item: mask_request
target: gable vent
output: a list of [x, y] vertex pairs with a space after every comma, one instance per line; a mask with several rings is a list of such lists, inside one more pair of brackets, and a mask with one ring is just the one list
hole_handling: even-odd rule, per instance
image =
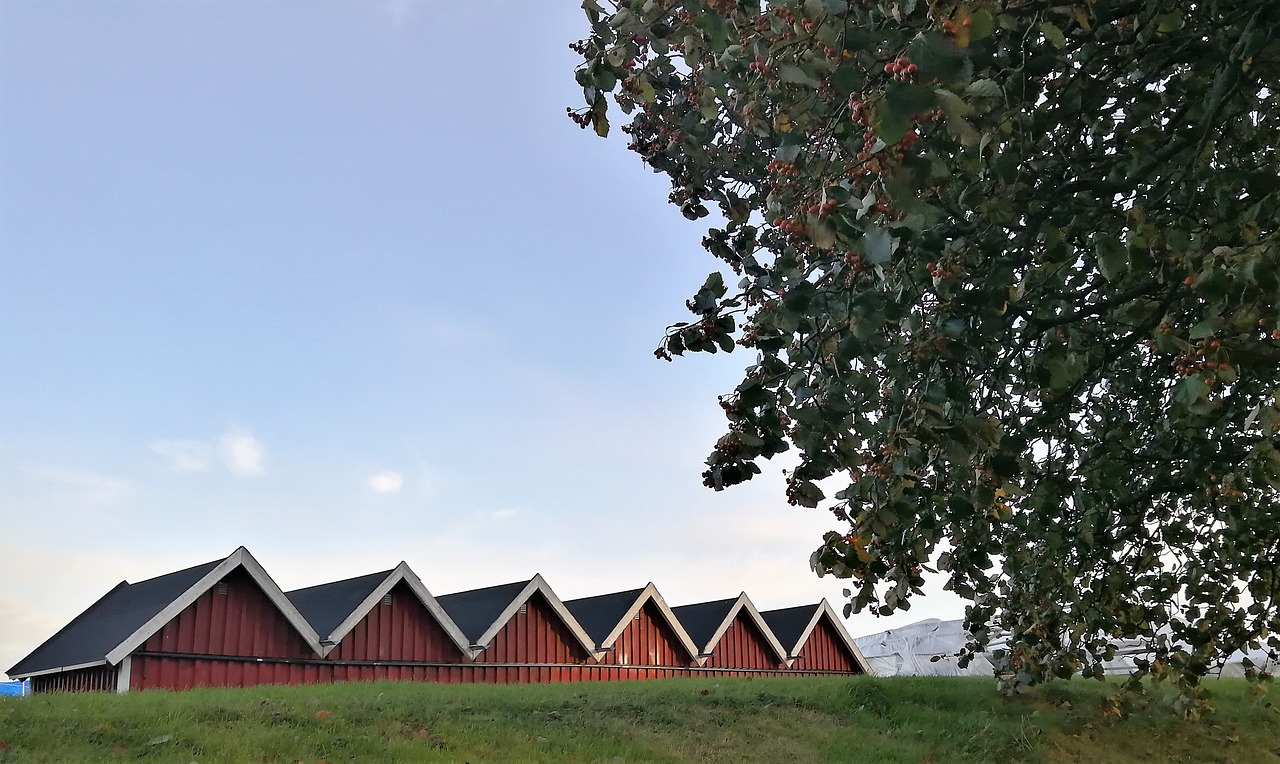
[[522, 603], [518, 610], [519, 614], [528, 614], [528, 603]]
[[382, 604], [385, 606], [390, 606], [392, 603], [392, 596], [389, 592], [382, 598]]
[[216, 586], [216, 593], [219, 595], [227, 595], [229, 592], [229, 584], [225, 581], [219, 581]]

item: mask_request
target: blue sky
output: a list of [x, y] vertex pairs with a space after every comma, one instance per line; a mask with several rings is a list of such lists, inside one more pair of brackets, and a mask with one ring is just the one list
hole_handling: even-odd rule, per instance
[[[777, 474], [719, 494], [700, 487], [701, 464], [723, 425], [714, 396], [732, 389], [748, 354], [656, 362], [651, 350], [715, 262], [698, 245], [703, 230], [666, 203], [667, 186], [615, 137], [602, 141], [572, 125], [563, 109], [580, 104], [568, 45], [586, 26], [576, 2], [358, 0], [318, 2], [7, 0], [0, 6], [0, 662], [5, 669], [112, 586], [224, 556], [243, 543], [285, 589], [410, 564], [435, 594], [543, 575], [564, 598], [655, 584], [672, 605], [748, 593], [762, 609], [841, 597], [842, 583], [810, 574], [807, 555], [833, 523], [825, 513], [788, 507]], [[960, 617], [959, 600], [938, 593], [893, 620], [856, 616], [848, 627], [856, 635], [927, 617]]]

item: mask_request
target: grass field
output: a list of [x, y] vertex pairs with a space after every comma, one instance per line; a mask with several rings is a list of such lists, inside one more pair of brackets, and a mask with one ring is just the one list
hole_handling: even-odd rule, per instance
[[0, 762], [64, 762], [142, 760], [161, 762], [563, 762], [908, 762], [915, 764], [961, 762], [1181, 762], [1280, 763], [1280, 711], [1266, 696], [1254, 697], [1241, 679], [1212, 683], [1218, 712], [1198, 722], [1184, 722], [1158, 701], [1119, 720], [1105, 712], [1108, 686], [1084, 680], [1054, 683], [1012, 700], [998, 696], [988, 679], [914, 678], [856, 678], [681, 679], [645, 682], [509, 686], [382, 683], [192, 691], [30, 696], [0, 700]]

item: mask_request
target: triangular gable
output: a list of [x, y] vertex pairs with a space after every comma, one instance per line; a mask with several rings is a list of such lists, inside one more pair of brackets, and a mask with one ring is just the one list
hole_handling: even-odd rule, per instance
[[478, 656], [526, 602], [536, 593], [540, 593], [554, 612], [564, 623], [576, 641], [590, 657], [599, 653], [592, 640], [573, 615], [540, 575], [536, 575], [527, 582], [519, 582], [446, 595], [438, 598], [440, 604], [470, 641], [468, 655]]
[[220, 565], [222, 561], [213, 561], [204, 564], [134, 583], [122, 582], [75, 618], [7, 672], [12, 677], [29, 677], [106, 664], [109, 653], [183, 593]]
[[736, 598], [689, 605], [673, 608], [673, 612], [701, 648], [698, 657], [704, 660], [710, 657], [718, 643], [738, 615], [742, 613], [756, 626], [771, 651], [783, 666], [790, 666], [791, 660], [768, 625], [744, 592]]
[[816, 627], [825, 619], [841, 645], [846, 648], [863, 673], [871, 674], [870, 665], [843, 625], [841, 620], [825, 598], [818, 604], [764, 612], [762, 616], [771, 627], [776, 623], [778, 627], [774, 631], [787, 647], [789, 655], [793, 659], [800, 654]]
[[244, 570], [298, 634], [318, 656], [324, 653], [314, 629], [245, 547], [240, 547], [218, 564], [112, 649], [106, 656], [107, 661], [114, 665], [143, 645], [149, 638], [230, 573], [238, 569]]
[[619, 625], [635, 614], [631, 611], [645, 589], [630, 590], [565, 601], [565, 605], [594, 642], [598, 648], [606, 648], [609, 637]]
[[700, 665], [706, 661], [699, 654], [699, 650], [690, 635], [651, 581], [645, 588], [567, 601], [565, 605], [595, 642], [597, 652], [611, 648], [629, 624], [647, 603], [652, 602], [690, 657]]
[[388, 570], [380, 572], [289, 591], [286, 596], [312, 626], [323, 642], [326, 638], [332, 639], [332, 634], [370, 595], [393, 571]]
[[[344, 637], [399, 583], [404, 582], [451, 640], [465, 656], [473, 656], [468, 638], [406, 563], [402, 561], [395, 569], [381, 574], [375, 574], [332, 584], [335, 594], [339, 594], [348, 603], [363, 591], [364, 595], [349, 611], [342, 620], [334, 623], [328, 632], [320, 632], [322, 638], [323, 656], [331, 652]], [[378, 576], [382, 577], [372, 587], [368, 588], [369, 580]], [[310, 600], [317, 598], [317, 593], [313, 592], [306, 596]]]

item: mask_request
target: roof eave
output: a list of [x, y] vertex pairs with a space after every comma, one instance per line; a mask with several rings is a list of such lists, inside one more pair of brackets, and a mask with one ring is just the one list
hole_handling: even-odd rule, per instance
[[473, 658], [485, 649], [516, 613], [521, 605], [525, 604], [534, 594], [540, 592], [563, 622], [591, 660], [597, 660], [604, 650], [598, 648], [585, 630], [546, 582], [540, 574], [536, 574], [476, 641], [474, 646]]
[[245, 547], [241, 546], [225, 559], [105, 655], [106, 661], [114, 665], [139, 648], [149, 638], [177, 616], [220, 580], [239, 567], [244, 569], [317, 655], [324, 655], [324, 649], [316, 632]]
[[116, 665], [104, 659], [90, 662], [65, 666], [61, 666], [21, 673], [11, 673], [7, 674], [14, 680], [26, 680], [35, 677], [90, 668], [98, 666], [111, 665]]

